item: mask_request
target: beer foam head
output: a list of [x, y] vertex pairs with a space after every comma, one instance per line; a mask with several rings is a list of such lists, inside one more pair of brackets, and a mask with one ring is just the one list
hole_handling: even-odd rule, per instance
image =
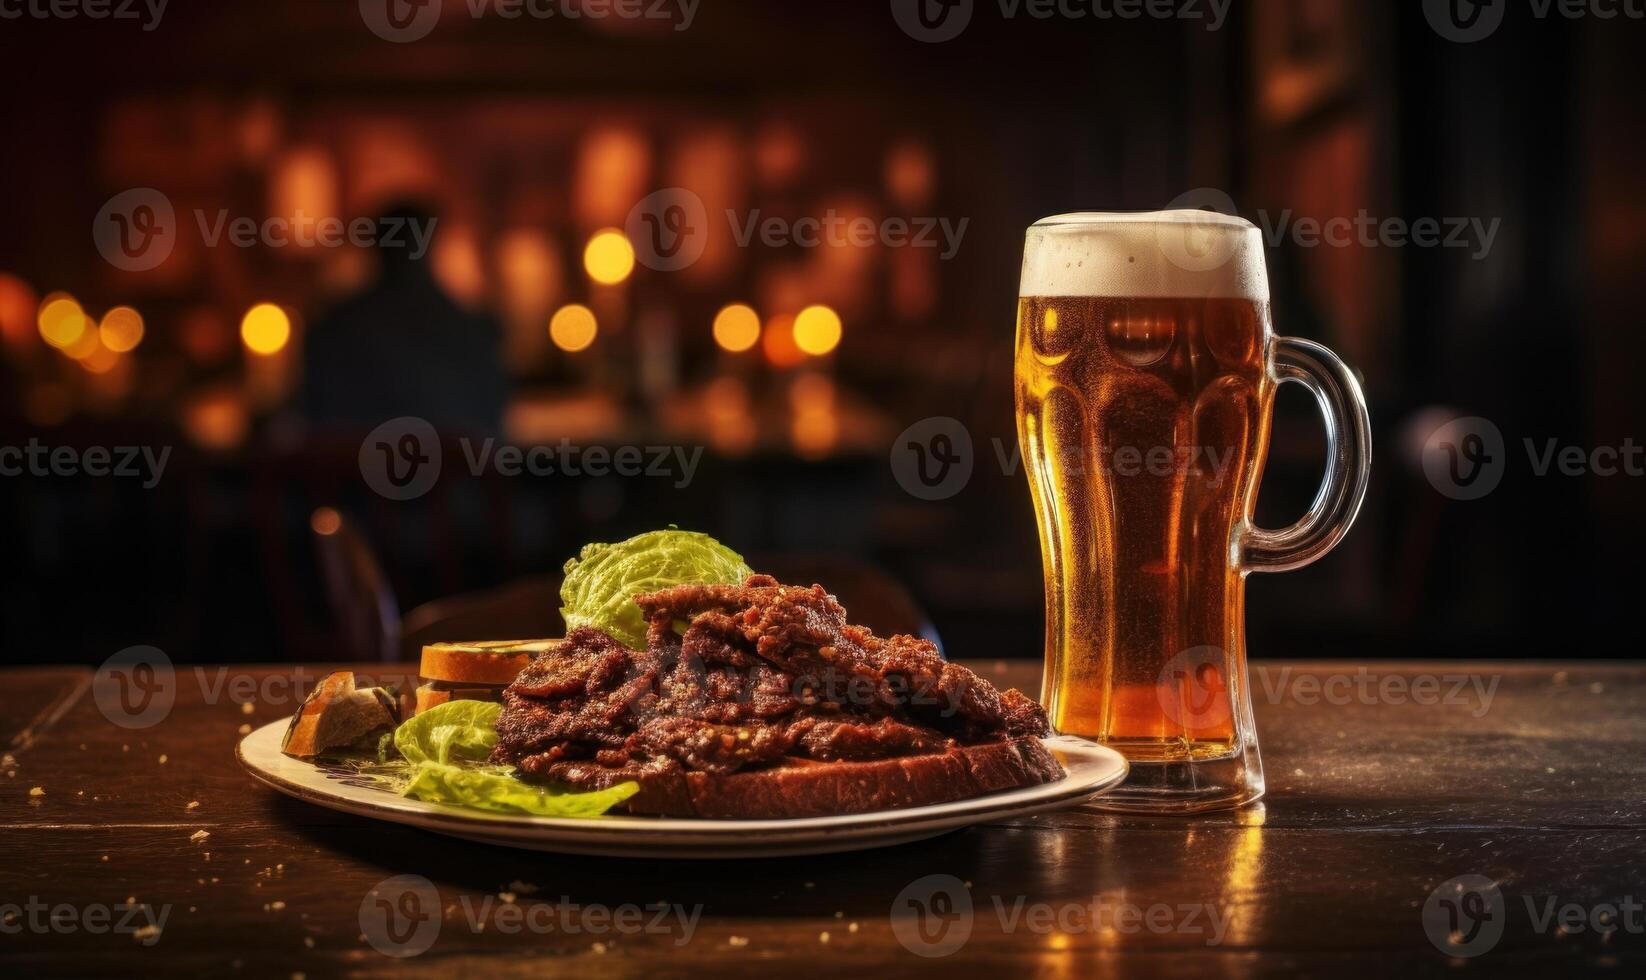
[[1021, 296], [1046, 297], [1228, 298], [1266, 301], [1269, 297], [1261, 234], [1256, 226], [1241, 218], [1204, 210], [1177, 210], [1154, 212], [1079, 212], [1044, 218], [1027, 231], [1020, 292]]

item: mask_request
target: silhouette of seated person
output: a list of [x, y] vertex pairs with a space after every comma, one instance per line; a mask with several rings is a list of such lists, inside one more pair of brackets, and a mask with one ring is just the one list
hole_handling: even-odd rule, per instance
[[490, 434], [498, 432], [507, 385], [501, 363], [501, 330], [492, 318], [464, 310], [445, 293], [434, 277], [430, 255], [436, 223], [430, 212], [409, 204], [389, 209], [378, 220], [374, 251], [379, 266], [376, 280], [362, 291], [339, 302], [315, 322], [305, 342], [304, 411], [314, 428], [351, 431], [372, 428], [395, 417], [414, 416], [427, 420], [442, 432]]

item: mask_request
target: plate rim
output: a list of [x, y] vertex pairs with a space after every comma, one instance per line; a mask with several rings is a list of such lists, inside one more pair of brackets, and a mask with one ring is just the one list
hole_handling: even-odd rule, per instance
[[[683, 818], [643, 815], [620, 815], [591, 818], [495, 814], [393, 796], [401, 805], [361, 800], [335, 793], [325, 793], [282, 776], [253, 762], [246, 754], [246, 745], [289, 723], [283, 718], [260, 726], [238, 740], [234, 753], [243, 770], [258, 782], [292, 798], [340, 812], [428, 829], [458, 828], [505, 837], [540, 839], [555, 834], [592, 842], [602, 839], [628, 838], [638, 845], [678, 840], [728, 843], [756, 832], [765, 840], [827, 836], [866, 836], [953, 821], [966, 826], [1005, 811], [1011, 816], [1026, 815], [1073, 804], [1107, 791], [1123, 782], [1131, 768], [1124, 756], [1110, 748], [1077, 736], [1059, 734], [1041, 739], [1050, 748], [1087, 754], [1110, 765], [1108, 773], [1101, 779], [1064, 785], [1064, 780], [1013, 789], [960, 800], [904, 808], [817, 817], [742, 819]], [[1036, 791], [1046, 794], [1025, 800], [1017, 795]], [[281, 757], [318, 769], [311, 761]]]

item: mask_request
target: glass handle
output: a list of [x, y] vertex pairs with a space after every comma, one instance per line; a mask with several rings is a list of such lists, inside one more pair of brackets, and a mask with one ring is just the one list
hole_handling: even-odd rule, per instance
[[1350, 369], [1326, 347], [1304, 339], [1281, 337], [1275, 341], [1274, 360], [1276, 381], [1301, 383], [1313, 393], [1323, 415], [1327, 434], [1327, 466], [1322, 484], [1307, 514], [1294, 525], [1277, 531], [1248, 525], [1240, 541], [1241, 566], [1249, 572], [1278, 572], [1301, 568], [1324, 556], [1344, 537], [1358, 514], [1367, 489], [1372, 456], [1369, 414], [1361, 387]]

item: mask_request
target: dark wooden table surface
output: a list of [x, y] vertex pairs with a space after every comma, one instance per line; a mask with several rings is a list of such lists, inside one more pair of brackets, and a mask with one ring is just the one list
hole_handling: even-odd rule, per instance
[[[118, 727], [101, 708], [89, 669], [12, 669], [0, 675], [0, 947], [12, 975], [176, 975], [317, 976], [399, 974], [875, 975], [918, 971], [1069, 976], [1397, 975], [1410, 972], [1491, 975], [1608, 969], [1638, 974], [1646, 961], [1646, 666], [1451, 664], [1352, 665], [1267, 663], [1253, 680], [1270, 796], [1257, 808], [1195, 818], [1129, 819], [1082, 809], [981, 826], [910, 846], [844, 855], [736, 862], [634, 861], [504, 850], [339, 814], [285, 798], [251, 781], [233, 759], [241, 731], [292, 711], [293, 668], [177, 668], [174, 704], [148, 727]], [[378, 898], [401, 902], [399, 875], [426, 877], [444, 909], [426, 952], [390, 959], [365, 935]], [[1035, 691], [1038, 666], [979, 664], [997, 679]], [[922, 921], [891, 915], [899, 896], [920, 898], [935, 914]], [[1467, 943], [1468, 958], [1442, 952], [1444, 943]], [[298, 686], [311, 685], [323, 670], [307, 668]]]

